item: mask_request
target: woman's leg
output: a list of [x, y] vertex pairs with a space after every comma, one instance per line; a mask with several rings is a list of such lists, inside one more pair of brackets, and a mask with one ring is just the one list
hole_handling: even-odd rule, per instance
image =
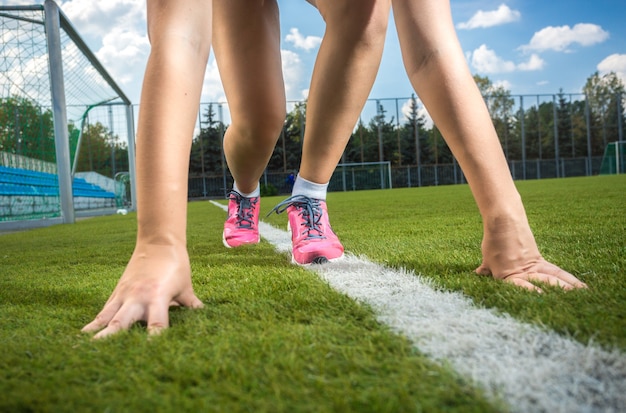
[[224, 139], [224, 150], [229, 169], [238, 188], [245, 193], [250, 193], [256, 188], [270, 158], [280, 134], [286, 115], [286, 104], [280, 52], [280, 29], [278, 7], [275, 1], [245, 0], [214, 0], [213, 28], [214, 38], [213, 46], [220, 74], [228, 102], [232, 121], [226, 132]]
[[304, 138], [302, 159], [299, 175], [306, 180], [321, 184], [328, 183], [343, 153], [373, 85], [380, 64], [388, 22], [390, 0], [351, 0], [347, 1], [325, 0], [317, 0], [316, 5], [326, 24], [326, 31], [315, 64], [309, 91], [307, 106], [307, 125]]
[[234, 179], [233, 190], [229, 195], [228, 215], [224, 225], [223, 244], [229, 248], [258, 243], [260, 239], [258, 228], [260, 205], [260, 193], [259, 180], [268, 163], [285, 120], [286, 106], [280, 51], [280, 27], [276, 1], [244, 0], [215, 0], [214, 5], [214, 49], [219, 70], [229, 105], [232, 121], [224, 136], [224, 150], [229, 169]]
[[522, 202], [513, 181], [494, 127], [484, 102], [470, 72], [453, 26], [449, 2], [440, 0], [393, 0], [393, 10], [405, 66], [411, 82], [462, 168], [467, 179], [483, 219], [484, 233], [482, 246], [483, 262], [476, 272], [510, 282], [531, 289], [537, 289], [530, 281], [538, 281], [561, 285], [565, 288], [584, 287], [575, 277], [543, 259], [540, 254], [530, 228]]
[[307, 106], [307, 125], [304, 138], [301, 166], [293, 188], [292, 197], [278, 206], [278, 211], [287, 210], [292, 236], [292, 261], [301, 265], [331, 261], [342, 257], [344, 248], [330, 226], [325, 198], [328, 183], [342, 155], [374, 82], [380, 63], [387, 28], [390, 0], [353, 0], [347, 1], [325, 0], [310, 1], [320, 12], [326, 23], [326, 30], [315, 64], [309, 91]]

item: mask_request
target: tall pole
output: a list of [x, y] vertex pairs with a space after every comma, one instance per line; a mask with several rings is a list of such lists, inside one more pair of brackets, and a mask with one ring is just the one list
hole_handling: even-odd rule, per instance
[[554, 136], [555, 158], [555, 173], [557, 178], [560, 177], [559, 168], [559, 143], [558, 122], [556, 96], [557, 95], [553, 95], [553, 110]]
[[135, 144], [134, 115], [133, 106], [130, 104], [126, 104], [126, 110], [128, 145], [129, 176], [130, 181], [131, 203], [130, 210], [137, 210], [136, 184]]
[[420, 162], [421, 154], [420, 145], [419, 126], [417, 110], [417, 102], [413, 93], [412, 96], [412, 104], [414, 108], [415, 112], [413, 120], [414, 131], [416, 151], [416, 161], [418, 177], [418, 187], [421, 187], [422, 183], [421, 182], [421, 160]]
[[220, 102], [218, 105], [218, 117], [220, 124], [220, 133], [221, 143], [220, 147], [221, 155], [221, 164], [222, 170], [223, 190], [224, 196], [226, 199], [228, 190], [227, 184], [226, 169], [226, 164], [224, 150], [224, 135], [225, 133], [223, 125], [224, 125], [223, 120], [223, 106]]
[[69, 141], [62, 59], [60, 33], [60, 14], [57, 4], [52, 0], [46, 0], [44, 4], [46, 36], [48, 51], [49, 70], [55, 141], [55, 147], [62, 222], [67, 224], [75, 222], [70, 161]]
[[521, 130], [522, 162], [522, 166], [523, 180], [527, 180], [526, 160], [527, 156], [526, 149], [526, 139], [525, 122], [525, 118], [524, 103], [523, 96], [520, 96], [520, 116]]

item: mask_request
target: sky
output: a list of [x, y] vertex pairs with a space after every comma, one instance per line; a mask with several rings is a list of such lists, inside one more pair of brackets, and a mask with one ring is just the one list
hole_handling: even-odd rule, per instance
[[[562, 90], [566, 93], [579, 93], [590, 75], [597, 71], [601, 74], [614, 71], [626, 82], [626, 0], [451, 0], [452, 12], [458, 35], [472, 73], [487, 77], [496, 85], [505, 87], [514, 95], [554, 94]], [[145, 0], [56, 0], [78, 32], [133, 103], [139, 103], [143, 73], [149, 52], [149, 44], [146, 33]], [[287, 100], [297, 101], [306, 97], [315, 58], [326, 26], [315, 8], [303, 0], [278, 0], [281, 16], [281, 39], [282, 61]], [[413, 91], [403, 68], [394, 22], [391, 15], [383, 58], [377, 78], [370, 94], [371, 99], [410, 97]], [[215, 61], [212, 55], [206, 70], [202, 102], [224, 102], [225, 98]], [[39, 4], [43, 0], [0, 0], [0, 5]]]

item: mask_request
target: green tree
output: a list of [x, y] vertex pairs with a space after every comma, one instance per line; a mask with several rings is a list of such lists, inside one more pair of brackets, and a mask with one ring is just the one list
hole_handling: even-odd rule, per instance
[[427, 141], [428, 132], [425, 128], [426, 121], [425, 117], [419, 115], [419, 108], [414, 94], [409, 103], [409, 112], [405, 118], [405, 122], [402, 127], [402, 134], [404, 143], [403, 160], [404, 164], [414, 165], [421, 164], [424, 160], [424, 153], [428, 153], [430, 149], [426, 143]]
[[594, 155], [602, 154], [608, 142], [619, 140], [619, 124], [624, 125], [624, 112], [623, 99], [625, 88], [624, 84], [615, 72], [611, 72], [600, 76], [597, 71], [587, 79], [583, 90], [586, 96], [591, 114], [592, 144]]
[[189, 170], [190, 176], [217, 175], [221, 175], [223, 170], [222, 149], [222, 133], [225, 129], [224, 125], [216, 119], [212, 103], [206, 109], [199, 133], [193, 140], [190, 156]]
[[55, 155], [54, 131], [52, 111], [48, 109], [45, 110], [35, 103], [25, 98], [17, 97], [0, 98], [0, 151], [7, 152], [54, 163]]
[[504, 150], [505, 154], [508, 159], [521, 159], [520, 137], [516, 134], [511, 132], [518, 129], [514, 122], [516, 118], [512, 114], [512, 110], [514, 106], [514, 100], [511, 96], [511, 92], [502, 86], [495, 86], [488, 77], [482, 77], [478, 75], [474, 75], [474, 79], [487, 105], [491, 118]]
[[120, 142], [118, 136], [111, 133], [109, 129], [100, 122], [93, 124], [86, 123], [83, 129], [78, 156], [76, 168], [76, 172], [95, 172], [108, 177], [113, 178], [117, 172], [127, 171], [128, 159], [128, 149], [125, 144]]

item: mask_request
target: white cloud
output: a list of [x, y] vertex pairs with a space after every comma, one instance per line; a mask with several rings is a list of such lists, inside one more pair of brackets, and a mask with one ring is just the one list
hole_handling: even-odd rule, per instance
[[533, 71], [543, 69], [545, 63], [542, 58], [535, 54], [530, 57], [527, 62], [523, 62], [518, 64], [509, 60], [506, 60], [498, 56], [495, 51], [491, 50], [484, 44], [477, 49], [467, 54], [468, 59], [472, 67], [481, 73], [507, 73], [517, 71]]
[[501, 4], [497, 10], [487, 11], [480, 10], [475, 14], [466, 22], [457, 24], [457, 28], [462, 29], [486, 28], [513, 22], [517, 21], [521, 18], [521, 14], [519, 11], [510, 9], [507, 5]]
[[503, 89], [506, 90], [511, 90], [512, 88], [512, 84], [507, 80], [497, 80], [499, 81], [495, 81], [492, 85], [492, 89], [495, 90]]
[[601, 61], [597, 66], [598, 71], [602, 74], [605, 74], [611, 72], [615, 72], [625, 85], [626, 83], [626, 54], [612, 54]]
[[515, 63], [511, 61], [507, 61], [501, 58], [492, 50], [487, 48], [487, 46], [483, 44], [471, 54], [471, 65], [478, 71], [484, 73], [494, 73], [511, 72], [515, 70]]
[[131, 31], [125, 31], [120, 28], [114, 28], [102, 38], [102, 47], [95, 53], [99, 60], [107, 69], [115, 80], [121, 85], [125, 85], [138, 80], [135, 74], [143, 72], [150, 49], [149, 42], [145, 34], [141, 34]]
[[284, 37], [287, 42], [293, 43], [296, 48], [306, 50], [304, 51], [309, 51], [319, 46], [323, 38], [316, 36], [308, 36], [304, 37], [297, 28], [291, 28], [289, 34]]
[[301, 87], [302, 74], [303, 70], [303, 65], [299, 55], [294, 52], [286, 50], [281, 50], [282, 67], [285, 85], [285, 89], [287, 100], [299, 100], [302, 92], [297, 90]]
[[215, 59], [210, 59], [206, 69], [201, 98], [202, 102], [225, 102], [225, 95], [218, 68]]
[[533, 71], [540, 70], [544, 67], [545, 63], [539, 56], [535, 54], [531, 55], [528, 61], [517, 64], [512, 61], [506, 60], [498, 56], [495, 51], [491, 50], [484, 44], [477, 49], [467, 55], [471, 65], [474, 69], [481, 73], [493, 74], [496, 73], [507, 73], [515, 71]]
[[82, 0], [71, 0], [60, 3], [63, 12], [77, 29], [81, 35], [91, 35], [103, 37], [110, 32], [112, 27], [119, 28], [123, 30], [129, 30], [145, 32], [146, 12], [145, 1], [141, 0], [108, 0], [104, 1]]
[[517, 68], [522, 71], [534, 71], [543, 69], [544, 65], [545, 65], [545, 61], [542, 59], [536, 54], [532, 54], [527, 62], [518, 64]]
[[78, 0], [56, 1], [77, 31], [112, 77], [134, 103], [138, 102], [145, 65], [150, 48], [146, 32], [146, 8], [144, 0], [110, 0], [104, 1]]
[[[9, 5], [13, 6], [30, 5], [28, 6], [35, 4], [35, 2], [31, 0], [2, 0], [1, 2], [0, 0], [0, 5]], [[40, 2], [43, 4], [43, 1]]]
[[543, 51], [547, 50], [562, 51], [569, 51], [569, 47], [573, 44], [578, 44], [582, 46], [589, 46], [603, 42], [609, 38], [609, 33], [596, 24], [580, 23], [572, 27], [566, 25], [557, 27], [551, 26], [542, 29], [534, 34], [529, 44], [520, 48], [525, 51]]

